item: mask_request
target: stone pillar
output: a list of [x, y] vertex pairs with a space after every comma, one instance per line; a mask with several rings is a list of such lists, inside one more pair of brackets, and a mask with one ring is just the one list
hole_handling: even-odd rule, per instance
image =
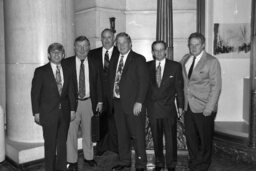
[[[43, 140], [41, 127], [35, 124], [32, 114], [30, 93], [33, 74], [36, 67], [46, 64], [48, 62], [47, 53], [48, 45], [54, 42], [59, 42], [63, 44], [68, 55], [73, 54], [74, 27], [73, 20], [74, 11], [73, 0], [24, 0], [20, 1], [14, 0], [4, 1], [5, 41], [6, 65], [6, 80], [7, 122], [7, 146], [6, 150], [7, 156], [19, 164], [39, 159], [43, 157]], [[22, 150], [27, 150], [27, 154], [26, 151], [21, 153]], [[35, 151], [31, 150], [32, 147]]]
[[0, 105], [2, 106], [3, 110], [4, 111], [5, 111], [6, 105], [6, 91], [5, 74], [5, 56], [4, 39], [4, 14], [3, 9], [4, 11], [3, 4], [3, 0], [0, 0], [0, 36], [1, 34], [0, 39]]
[[5, 159], [5, 138], [4, 134], [5, 136], [4, 121], [4, 112], [2, 107], [0, 104], [0, 162], [4, 161]]

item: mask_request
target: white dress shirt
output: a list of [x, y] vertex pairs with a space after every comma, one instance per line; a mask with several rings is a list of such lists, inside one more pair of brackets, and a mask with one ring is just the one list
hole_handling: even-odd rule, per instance
[[161, 70], [161, 79], [162, 79], [165, 67], [166, 59], [167, 58], [162, 59], [161, 61], [156, 60], [156, 70], [159, 65], [159, 61], [160, 62]]
[[[188, 74], [188, 73], [193, 61], [193, 55], [191, 55], [187, 61], [185, 65], [186, 70], [187, 74]], [[204, 51], [203, 51], [196, 57], [195, 61], [193, 69], [194, 69], [201, 58]]]
[[104, 67], [105, 58], [104, 60], [105, 56], [106, 51], [108, 51], [109, 58], [109, 62], [111, 58], [113, 52], [114, 46], [113, 46], [108, 50], [103, 47], [102, 50], [102, 63]]
[[[51, 62], [50, 63], [54, 76], [55, 80], [56, 79], [56, 75], [57, 65]], [[61, 64], [59, 64], [59, 68], [61, 76], [61, 81], [62, 87], [64, 83], [64, 79], [63, 70], [61, 66]]]
[[[116, 73], [117, 73], [119, 64], [121, 59], [121, 56], [123, 56], [123, 65], [122, 72], [125, 66], [125, 63], [127, 59], [127, 57], [130, 51], [127, 51], [129, 52], [124, 55], [120, 54], [119, 57], [116, 69]], [[115, 82], [114, 81], [114, 83], [113, 93], [114, 97], [119, 98], [121, 97], [119, 96], [115, 93], [115, 86], [116, 82]], [[116, 81], [116, 77], [115, 75], [115, 80]], [[122, 75], [121, 76], [122, 78]]]
[[[86, 57], [83, 63], [84, 67], [85, 79], [85, 97], [83, 98], [87, 98], [90, 97], [90, 91], [89, 76], [89, 68], [88, 61], [88, 57]], [[81, 61], [77, 56], [76, 59], [76, 67], [77, 81], [78, 91], [79, 89], [79, 79], [80, 69]]]

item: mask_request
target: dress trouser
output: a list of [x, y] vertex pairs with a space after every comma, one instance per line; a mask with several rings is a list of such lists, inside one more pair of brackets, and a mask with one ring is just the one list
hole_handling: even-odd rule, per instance
[[119, 164], [122, 165], [130, 165], [131, 163], [131, 140], [132, 140], [135, 151], [135, 167], [138, 168], [146, 168], [146, 164], [147, 162], [145, 146], [146, 146], [145, 141], [145, 113], [140, 113], [138, 117], [133, 114], [129, 113], [129, 114], [125, 113], [122, 109], [120, 100], [119, 99], [115, 99], [113, 100], [114, 110], [114, 114], [116, 123], [118, 139]]
[[109, 111], [107, 98], [106, 96], [103, 105], [104, 103], [104, 110], [100, 117], [100, 140], [97, 144], [97, 151], [100, 152], [111, 151], [117, 153], [118, 151], [117, 134], [116, 125], [113, 113]]
[[[153, 139], [154, 144], [155, 158], [155, 165], [159, 167], [165, 167], [165, 162], [167, 168], [173, 168], [176, 166], [177, 160], [177, 117], [173, 117], [171, 118], [150, 118], [150, 122]], [[163, 134], [165, 138], [166, 158], [164, 157], [163, 150]]]
[[184, 118], [185, 128], [185, 132], [187, 143], [189, 154], [189, 167], [191, 170], [202, 171], [206, 171], [209, 167], [211, 162], [212, 148], [212, 143], [214, 127], [214, 120], [216, 115], [216, 111], [209, 116], [204, 116], [203, 113], [193, 113], [188, 105], [188, 109], [185, 114]]
[[71, 122], [70, 123], [68, 134], [67, 143], [67, 162], [72, 163], [74, 163], [78, 161], [78, 151], [77, 147], [78, 141], [78, 130], [80, 125], [81, 127], [82, 139], [82, 143], [84, 158], [88, 160], [92, 160], [94, 156], [93, 151], [93, 147], [91, 139], [91, 118], [93, 115], [91, 100], [90, 98], [84, 101], [78, 100], [78, 105], [76, 114], [76, 118]]
[[55, 171], [55, 167], [58, 170], [64, 170], [66, 167], [66, 143], [69, 124], [69, 122], [63, 119], [63, 114], [61, 110], [57, 111], [59, 112], [53, 113], [59, 116], [56, 120], [52, 120], [48, 121], [42, 125], [43, 131], [44, 142], [45, 152], [45, 170], [48, 171]]

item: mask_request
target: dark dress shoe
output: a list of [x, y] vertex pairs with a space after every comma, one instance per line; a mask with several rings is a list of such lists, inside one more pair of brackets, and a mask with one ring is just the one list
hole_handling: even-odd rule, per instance
[[97, 166], [97, 162], [93, 159], [92, 160], [88, 160], [84, 159], [85, 164], [86, 163], [91, 167], [96, 167]]
[[145, 169], [143, 168], [136, 168], [136, 171], [145, 171]]
[[156, 166], [154, 169], [154, 171], [161, 171], [162, 167]]
[[175, 168], [171, 167], [173, 168], [168, 168], [168, 171], [175, 171]]
[[114, 165], [116, 166], [112, 167], [112, 170], [121, 170], [132, 167], [129, 165]]
[[68, 163], [67, 166], [67, 170], [70, 171], [78, 171], [78, 163], [77, 162], [75, 163]]

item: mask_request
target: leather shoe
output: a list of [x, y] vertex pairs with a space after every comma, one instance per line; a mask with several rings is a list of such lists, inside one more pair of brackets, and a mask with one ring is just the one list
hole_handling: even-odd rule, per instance
[[130, 168], [132, 166], [128, 165], [114, 165], [116, 166], [112, 167], [112, 170], [122, 170], [126, 168]]
[[156, 166], [154, 169], [154, 171], [161, 171], [162, 167]]
[[136, 168], [136, 171], [145, 171], [145, 169], [143, 168]]
[[77, 162], [75, 163], [68, 163], [67, 166], [67, 170], [70, 171], [78, 171], [78, 163]]
[[97, 162], [93, 159], [92, 160], [88, 160], [84, 159], [85, 164], [86, 163], [91, 167], [96, 167], [97, 166]]
[[168, 168], [168, 171], [175, 171], [175, 168], [171, 167], [172, 168]]

